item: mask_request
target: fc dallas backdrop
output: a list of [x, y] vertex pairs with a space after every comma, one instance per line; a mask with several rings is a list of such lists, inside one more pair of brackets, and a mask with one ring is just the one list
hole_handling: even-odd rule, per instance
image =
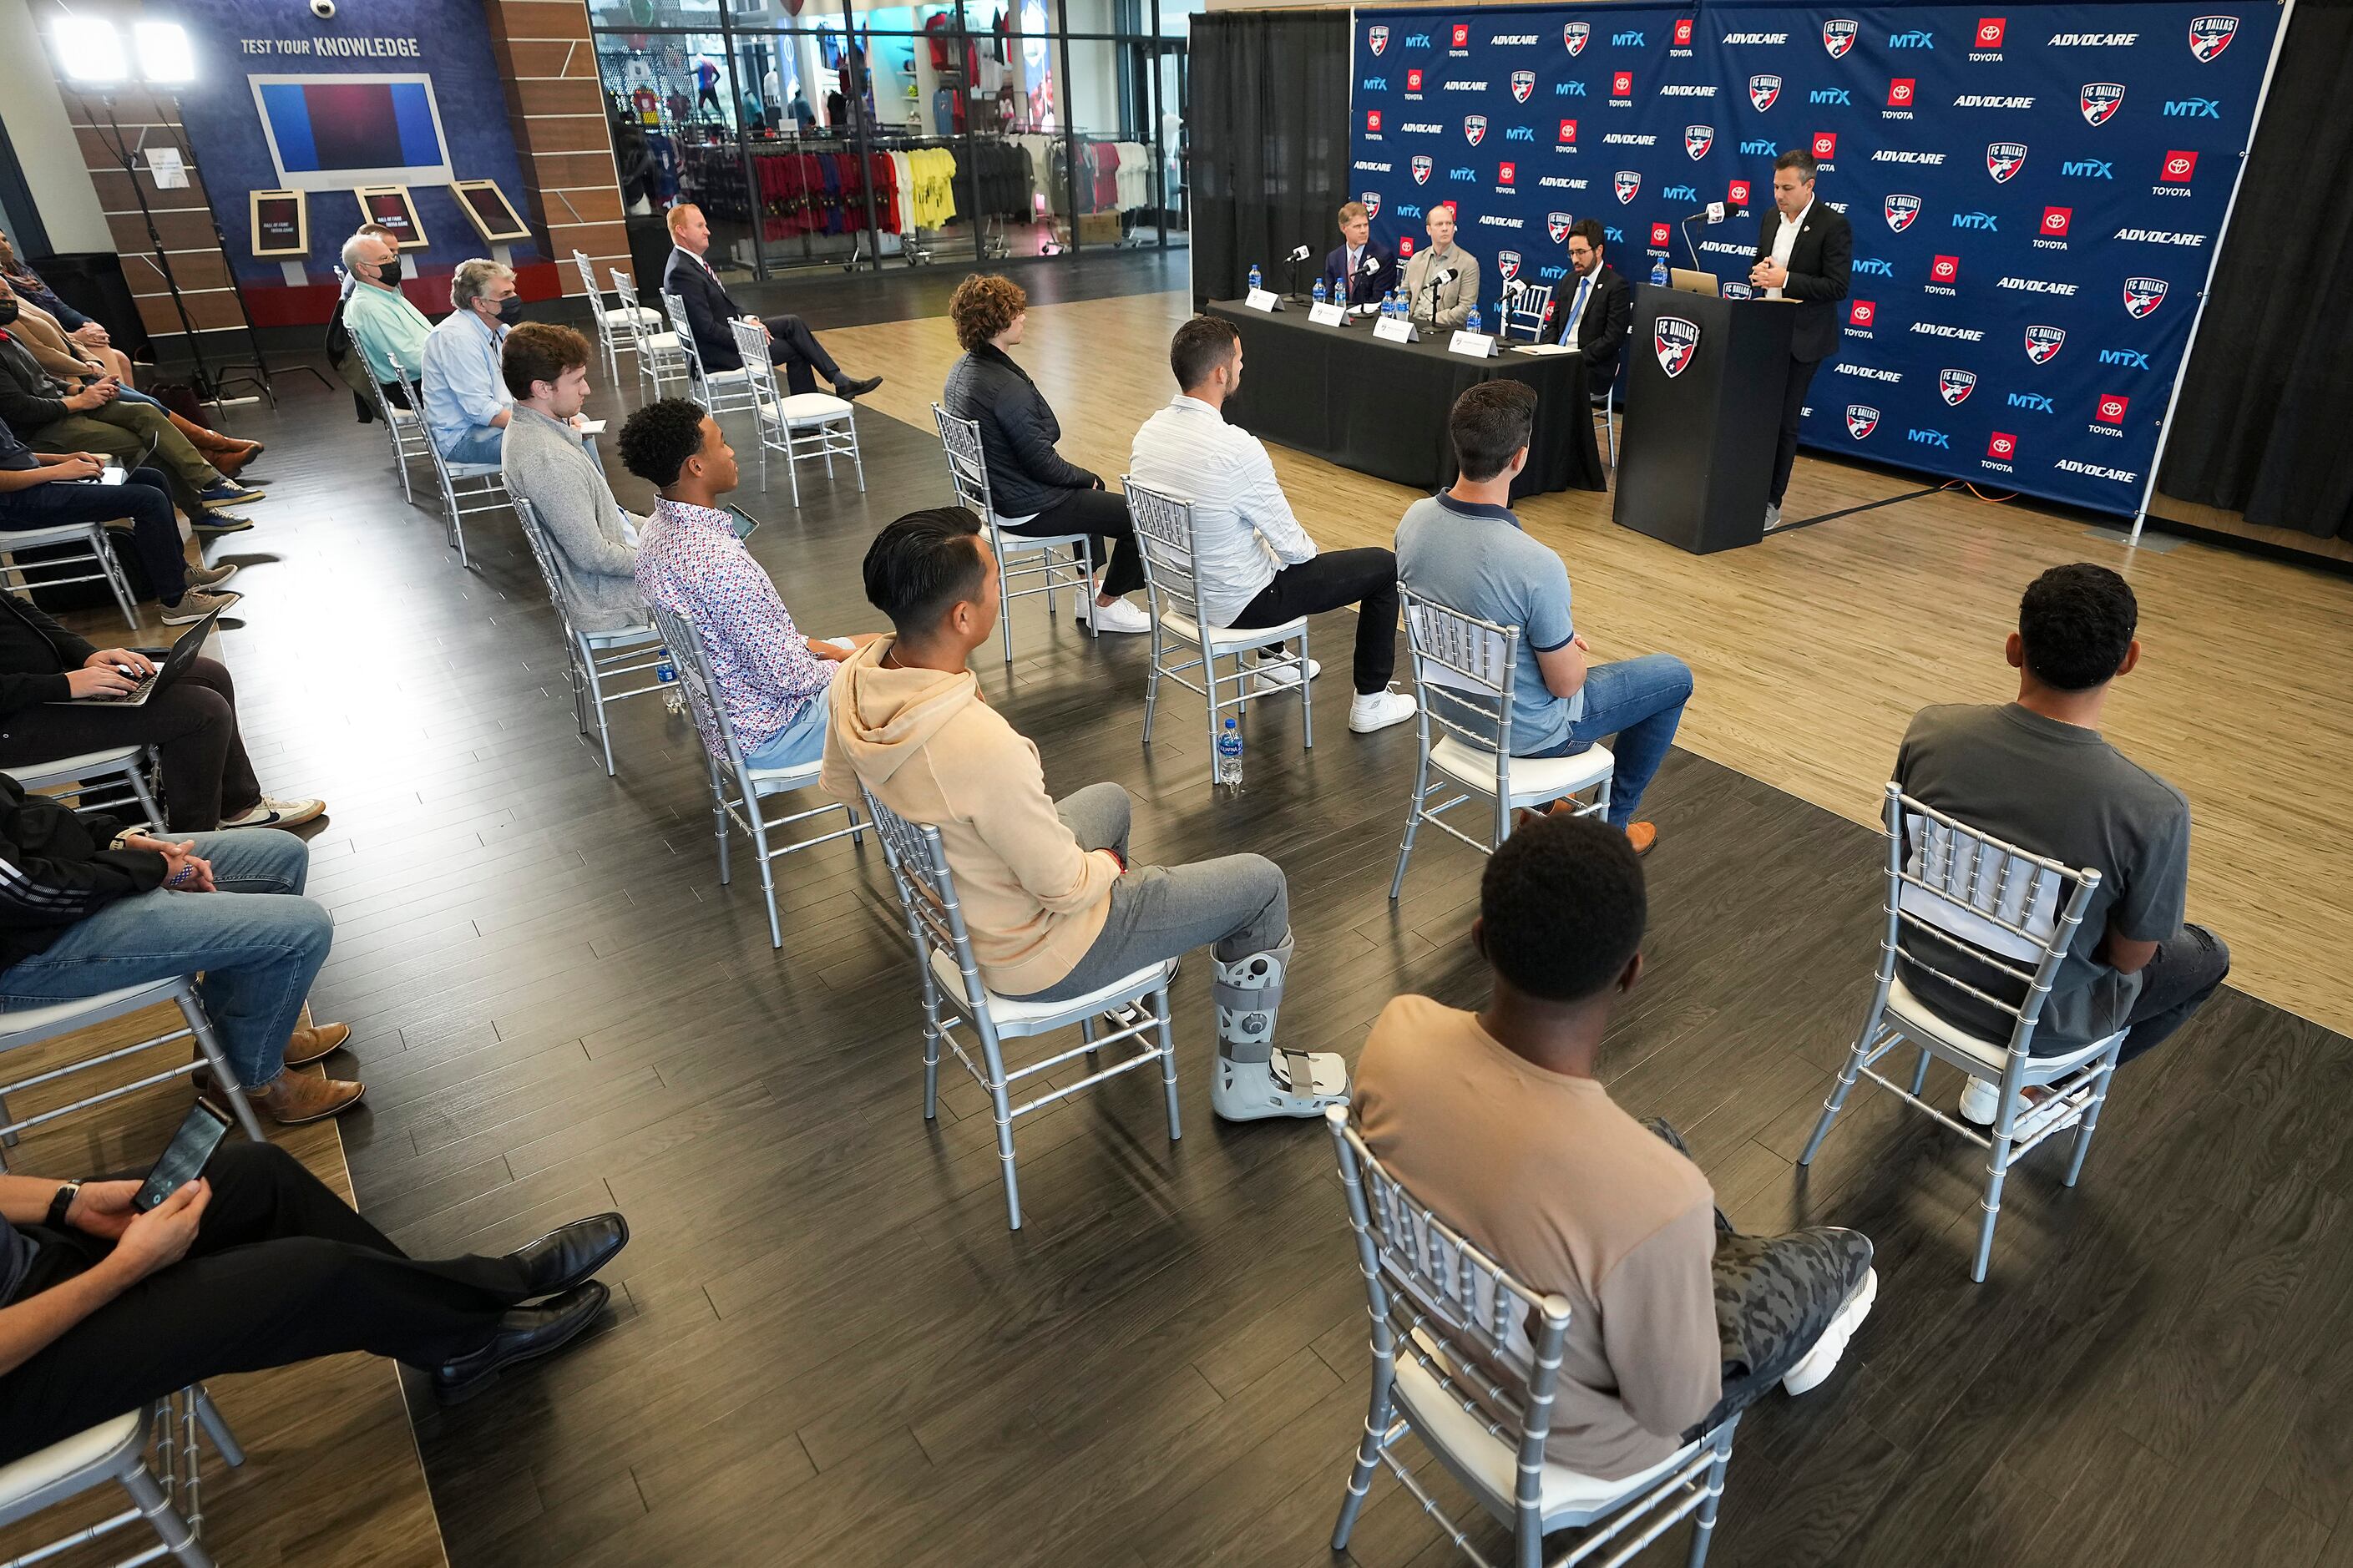
[[1561, 284], [1570, 219], [1599, 217], [1619, 270], [1645, 279], [1655, 256], [1691, 262], [1674, 222], [1710, 201], [1748, 202], [1750, 217], [1693, 231], [1704, 270], [1745, 281], [1780, 150], [1809, 146], [1823, 165], [1816, 198], [1846, 212], [1855, 233], [1854, 277], [1839, 354], [1815, 380], [1804, 428], [1808, 443], [2119, 513], [2137, 509], [2253, 120], [2279, 15], [2272, 5], [2096, 5], [1798, 10], [1781, 5], [1357, 10], [1351, 181], [1386, 242], [1420, 244], [1429, 206], [1452, 199], [1492, 297], [1511, 278]]

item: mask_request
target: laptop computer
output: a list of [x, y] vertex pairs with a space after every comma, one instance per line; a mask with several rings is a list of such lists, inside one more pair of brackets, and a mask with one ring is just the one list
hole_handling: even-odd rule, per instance
[[1716, 298], [1720, 293], [1718, 278], [1715, 274], [1697, 270], [1676, 268], [1670, 270], [1670, 285], [1674, 289]]
[[216, 609], [191, 626], [177, 639], [153, 672], [141, 679], [129, 693], [57, 700], [47, 705], [81, 705], [134, 707], [145, 704], [153, 695], [176, 680], [201, 652], [203, 645], [223, 612]]

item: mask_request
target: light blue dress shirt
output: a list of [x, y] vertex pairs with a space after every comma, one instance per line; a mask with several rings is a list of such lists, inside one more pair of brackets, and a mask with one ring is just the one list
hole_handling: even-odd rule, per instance
[[491, 425], [499, 414], [511, 408], [513, 402], [501, 374], [501, 349], [505, 328], [488, 327], [473, 311], [460, 309], [436, 324], [427, 337], [422, 357], [422, 396], [426, 422], [436, 446], [446, 456], [457, 442], [470, 432]]

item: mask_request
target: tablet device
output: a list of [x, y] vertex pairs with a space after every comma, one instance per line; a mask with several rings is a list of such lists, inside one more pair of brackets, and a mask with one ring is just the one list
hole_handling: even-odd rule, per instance
[[730, 505], [726, 509], [734, 518], [733, 525], [736, 536], [741, 541], [746, 540], [758, 525], [758, 521], [739, 506]]
[[194, 1105], [133, 1198], [132, 1206], [142, 1214], [152, 1210], [179, 1188], [196, 1178], [229, 1129], [228, 1120], [200, 1098]]

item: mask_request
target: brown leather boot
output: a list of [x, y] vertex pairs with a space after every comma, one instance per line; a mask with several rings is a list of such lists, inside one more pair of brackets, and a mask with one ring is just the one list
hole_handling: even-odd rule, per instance
[[296, 1125], [337, 1115], [358, 1104], [365, 1092], [363, 1083], [285, 1072], [265, 1089], [248, 1092], [250, 1101], [281, 1125]]
[[351, 1036], [349, 1025], [342, 1023], [329, 1023], [298, 1028], [292, 1031], [283, 1057], [284, 1064], [289, 1068], [305, 1066], [320, 1060], [342, 1047]]

